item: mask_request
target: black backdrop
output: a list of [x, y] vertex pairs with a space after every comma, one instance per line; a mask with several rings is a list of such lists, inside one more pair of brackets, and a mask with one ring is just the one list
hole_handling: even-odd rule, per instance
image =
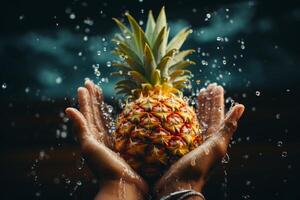
[[[157, 14], [162, 5], [166, 6], [167, 14], [174, 29], [186, 24], [192, 26], [194, 32], [186, 46], [197, 49], [197, 53], [193, 57], [200, 68], [192, 68], [195, 75], [193, 83], [198, 79], [202, 81], [200, 85], [194, 84], [194, 88], [201, 88], [210, 81], [223, 84], [226, 90], [226, 96], [246, 105], [246, 111], [229, 151], [230, 159], [229, 163], [218, 166], [211, 175], [204, 192], [208, 199], [299, 199], [298, 187], [300, 146], [298, 126], [300, 108], [299, 103], [299, 66], [300, 6], [297, 2], [251, 1], [204, 1], [181, 0], [160, 1], [139, 0], [83, 1], [78, 0], [42, 1], [11, 1], [0, 1], [1, 16], [0, 47], [1, 118], [0, 151], [1, 199], [91, 199], [98, 188], [97, 182], [81, 159], [70, 127], [63, 113], [64, 108], [74, 102], [75, 89], [88, 77], [102, 84], [105, 93], [106, 101], [115, 106], [117, 101], [111, 98], [114, 79], [107, 82], [106, 78], [111, 70], [108, 63], [112, 59], [109, 54], [111, 33], [116, 29], [111, 17], [121, 17], [127, 9], [138, 18], [145, 21], [147, 12], [150, 8]], [[100, 64], [101, 77], [95, 76], [92, 64]]]

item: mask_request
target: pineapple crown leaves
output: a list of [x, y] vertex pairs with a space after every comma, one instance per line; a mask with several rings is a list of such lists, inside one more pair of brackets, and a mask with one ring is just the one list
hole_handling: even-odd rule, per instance
[[151, 88], [164, 84], [174, 88], [175, 93], [179, 90], [186, 87], [186, 82], [188, 82], [192, 73], [184, 68], [196, 63], [185, 59], [189, 55], [195, 51], [192, 49], [181, 51], [180, 50], [184, 42], [192, 31], [190, 28], [184, 28], [168, 42], [168, 40], [170, 29], [168, 28], [165, 11], [163, 6], [155, 22], [152, 11], [149, 11], [148, 18], [145, 31], [141, 28], [135, 19], [128, 13], [126, 13], [130, 27], [128, 27], [116, 18], [113, 19], [119, 27], [122, 33], [116, 35], [112, 41], [116, 44], [116, 48], [111, 52], [116, 56], [120, 57], [121, 61], [115, 61], [111, 64], [120, 70], [111, 74], [114, 75], [123, 77], [123, 79], [115, 84], [119, 94], [124, 94], [127, 96], [137, 96], [135, 94], [151, 90]]

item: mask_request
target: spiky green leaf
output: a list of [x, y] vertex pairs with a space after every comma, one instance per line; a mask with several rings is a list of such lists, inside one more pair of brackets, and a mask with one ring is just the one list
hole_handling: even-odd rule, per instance
[[152, 36], [152, 40], [153, 42], [157, 40], [156, 39], [163, 28], [163, 27], [167, 27], [167, 23], [166, 18], [165, 9], [163, 6], [158, 16], [156, 21], [156, 25]]
[[155, 21], [151, 10], [150, 9], [148, 16], [148, 18], [146, 28], [145, 34], [147, 38], [149, 41], [150, 46], [152, 47], [153, 42], [152, 41], [152, 35], [154, 31], [156, 23], [155, 25]]
[[119, 20], [116, 18], [112, 18], [118, 26], [122, 32], [125, 37], [127, 35], [132, 36], [132, 34], [130, 30]]
[[172, 57], [170, 56], [165, 56], [160, 62], [158, 66], [159, 71], [160, 69], [162, 79], [164, 80], [162, 81], [166, 81], [168, 77], [168, 71], [169, 63], [172, 59]]
[[130, 71], [127, 73], [128, 77], [129, 77], [138, 84], [148, 83], [149, 82], [145, 76], [144, 76], [140, 73], [136, 71]]
[[195, 63], [196, 62], [186, 60], [182, 60], [184, 61], [181, 61], [169, 67], [169, 73], [171, 73], [176, 70], [185, 68], [191, 65], [194, 65]]
[[150, 80], [151, 80], [151, 77], [153, 73], [157, 66], [155, 60], [154, 56], [151, 49], [147, 43], [144, 48], [144, 66], [146, 74], [147, 79]]
[[185, 75], [187, 75], [187, 80], [191, 75], [191, 71], [187, 70], [176, 70], [174, 71], [169, 75], [170, 79], [169, 79], [172, 83], [175, 79], [176, 81], [176, 78], [181, 77]]
[[134, 70], [129, 65], [125, 63], [122, 63], [114, 61], [112, 62], [112, 66], [113, 66], [126, 73], [129, 71], [130, 71]]
[[153, 74], [152, 72], [151, 81], [152, 85], [155, 85], [153, 86], [160, 84], [161, 79], [160, 70], [156, 69], [157, 70], [154, 70]]
[[170, 61], [170, 65], [174, 65], [174, 64], [179, 62], [185, 59], [185, 57], [195, 52], [195, 50], [193, 49], [187, 49], [189, 50], [180, 51], [179, 53], [175, 54], [171, 62]]
[[138, 87], [136, 83], [137, 82], [135, 82], [131, 80], [121, 80], [116, 83], [116, 87], [114, 88], [124, 87], [122, 86], [129, 88], [134, 89]]
[[185, 28], [183, 29], [172, 39], [168, 45], [167, 50], [168, 51], [172, 49], [177, 49], [179, 50], [183, 44], [189, 34], [193, 32], [192, 31], [190, 28]]
[[127, 59], [130, 63], [133, 63], [132, 68], [135, 70], [141, 72], [139, 73], [144, 73], [143, 64], [139, 56], [130, 48], [123, 42], [119, 42], [119, 46], [118, 44], [117, 49], [123, 53], [125, 57], [124, 58], [127, 63]]
[[183, 79], [181, 79], [172, 83], [174, 88], [180, 89], [187, 88], [189, 80]]
[[133, 39], [135, 43], [136, 51], [140, 58], [141, 58], [142, 54], [142, 48], [141, 33], [141, 29], [140, 27], [134, 18], [128, 13], [126, 13], [127, 17], [131, 27]]
[[158, 35], [155, 41], [154, 42], [152, 49], [153, 49], [153, 54], [155, 58], [155, 59], [157, 62], [160, 61], [162, 53], [163, 54], [165, 54], [165, 52], [159, 52], [161, 44], [162, 45], [167, 45], [163, 42], [166, 35], [166, 27], [163, 27], [159, 34]]

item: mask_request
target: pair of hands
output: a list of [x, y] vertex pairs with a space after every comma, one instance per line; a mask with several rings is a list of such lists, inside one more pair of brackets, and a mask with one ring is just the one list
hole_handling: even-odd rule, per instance
[[[89, 166], [97, 177], [103, 179], [103, 186], [95, 199], [141, 199], [149, 193], [149, 186], [145, 180], [139, 175], [115, 152], [111, 150], [110, 143], [111, 139], [107, 129], [105, 120], [99, 106], [103, 103], [103, 95], [101, 89], [91, 81], [85, 81], [85, 87], [78, 88], [78, 99], [80, 107], [80, 111], [70, 107], [66, 109], [66, 113], [73, 121], [77, 131], [77, 135], [81, 148], [83, 154], [87, 161]], [[202, 89], [198, 97], [198, 107], [199, 121], [201, 125], [204, 136], [206, 139], [202, 145], [187, 154], [174, 163], [155, 184], [151, 186], [153, 194], [157, 199], [172, 192], [184, 189], [192, 189], [201, 192], [210, 168], [226, 154], [228, 145], [232, 136], [236, 129], [238, 120], [242, 115], [244, 111], [244, 106], [238, 103], [230, 109], [225, 116], [224, 107], [224, 91], [222, 87], [215, 84], [210, 84], [206, 89]]]

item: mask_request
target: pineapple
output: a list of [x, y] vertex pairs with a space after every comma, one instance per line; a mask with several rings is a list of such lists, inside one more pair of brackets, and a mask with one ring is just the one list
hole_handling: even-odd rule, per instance
[[185, 69], [185, 68], [195, 63], [184, 58], [195, 51], [191, 49], [179, 51], [187, 37], [192, 31], [188, 27], [181, 30], [172, 40], [168, 42], [169, 29], [167, 25], [165, 11], [163, 7], [155, 21], [151, 11], [149, 13], [145, 32], [128, 12], [126, 15], [130, 25], [130, 29], [117, 19], [114, 20], [121, 30], [121, 34], [116, 34], [113, 42], [117, 44], [113, 54], [121, 58], [121, 61], [116, 61], [112, 64], [119, 70], [111, 75], [121, 76], [123, 79], [116, 83], [117, 93], [123, 94], [127, 96], [128, 100], [124, 109], [118, 117], [114, 134], [113, 132], [114, 149], [136, 170], [146, 177], [152, 177], [156, 175], [181, 157], [201, 144], [203, 139], [195, 111], [183, 98], [182, 89], [187, 88], [191, 72]]

